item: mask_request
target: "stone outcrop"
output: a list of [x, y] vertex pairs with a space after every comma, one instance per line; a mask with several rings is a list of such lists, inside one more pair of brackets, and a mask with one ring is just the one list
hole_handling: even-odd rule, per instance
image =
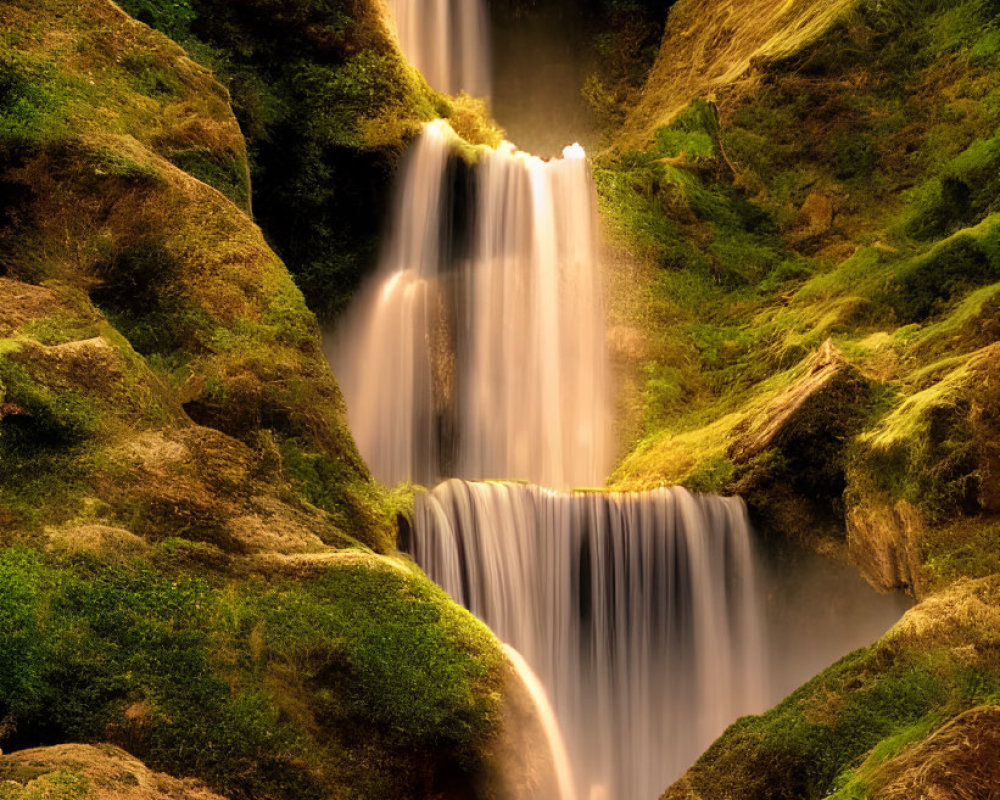
[[66, 744], [19, 751], [0, 756], [0, 796], [7, 800], [25, 800], [42, 797], [52, 800], [188, 800], [223, 800], [199, 781], [191, 779], [178, 779], [152, 770], [120, 748], [109, 745]]

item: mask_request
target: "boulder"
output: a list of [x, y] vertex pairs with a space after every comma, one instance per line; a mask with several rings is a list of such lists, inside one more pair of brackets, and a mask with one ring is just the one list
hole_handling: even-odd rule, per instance
[[179, 779], [153, 771], [123, 750], [109, 745], [65, 744], [19, 751], [0, 757], [0, 796], [7, 800], [26, 800], [43, 796], [49, 800], [76, 800], [83, 797], [93, 800], [223, 800], [197, 780]]

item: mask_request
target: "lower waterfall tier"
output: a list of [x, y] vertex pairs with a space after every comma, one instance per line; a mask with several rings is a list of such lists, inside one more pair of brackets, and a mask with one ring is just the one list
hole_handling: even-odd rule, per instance
[[578, 798], [655, 798], [736, 716], [763, 711], [766, 692], [761, 606], [749, 523], [742, 500], [693, 495], [677, 487], [644, 494], [563, 494], [524, 484], [471, 483], [453, 480], [420, 497], [410, 550], [427, 574], [522, 653], [545, 686], [559, 720], [574, 769]]

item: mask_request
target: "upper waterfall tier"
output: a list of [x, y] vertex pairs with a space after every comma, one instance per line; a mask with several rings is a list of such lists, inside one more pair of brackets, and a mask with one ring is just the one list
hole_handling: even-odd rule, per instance
[[359, 448], [378, 480], [389, 484], [409, 480], [431, 486], [443, 477], [523, 479], [558, 488], [603, 484], [611, 458], [611, 426], [596, 198], [589, 166], [580, 147], [568, 147], [562, 159], [547, 162], [516, 151], [512, 145], [478, 151], [474, 165], [459, 156], [459, 141], [445, 121], [429, 124], [407, 158], [390, 238], [374, 281], [363, 291], [339, 328], [330, 356], [347, 400], [349, 420]]
[[430, 85], [437, 90], [453, 94], [463, 91], [478, 97], [488, 97], [490, 93], [490, 55], [487, 17], [483, 0], [388, 0], [388, 5], [402, 50], [416, 67], [421, 71]]

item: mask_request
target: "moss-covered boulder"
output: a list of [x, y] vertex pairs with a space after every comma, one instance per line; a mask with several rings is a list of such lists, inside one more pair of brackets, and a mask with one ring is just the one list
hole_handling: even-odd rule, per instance
[[[733, 797], [807, 800], [811, 798], [916, 797], [944, 779], [950, 792], [961, 788], [971, 796], [988, 798], [995, 788], [995, 761], [972, 766], [977, 754], [987, 760], [995, 753], [995, 702], [1000, 685], [997, 633], [1000, 619], [1000, 586], [996, 578], [976, 582], [964, 581], [916, 606], [880, 641], [843, 659], [763, 716], [744, 718], [733, 725], [677, 784], [664, 793], [665, 800], [727, 800]], [[949, 765], [957, 771], [945, 779]]]
[[[490, 798], [499, 777], [492, 754], [497, 747], [509, 668], [488, 630], [409, 564], [352, 550], [281, 563], [254, 561], [241, 570], [208, 570], [197, 546], [175, 539], [137, 553], [104, 533], [104, 542], [116, 548], [82, 554], [56, 541], [47, 555], [25, 548], [0, 550], [0, 736], [4, 750], [73, 742], [116, 744], [158, 771], [203, 779], [212, 789], [233, 798]], [[519, 714], [528, 713], [515, 691], [509, 694]], [[101, 757], [88, 765], [101, 770]], [[0, 781], [8, 762], [0, 761]]]
[[55, 800], [190, 800], [219, 800], [219, 796], [194, 779], [181, 780], [149, 770], [146, 766], [123, 750], [109, 745], [92, 746], [71, 744], [29, 749], [0, 757], [0, 796], [7, 800], [24, 800], [43, 797]]
[[[354, 541], [389, 549], [394, 516], [368, 475], [347, 430], [341, 396], [320, 349], [318, 326], [288, 273], [247, 215], [246, 150], [225, 89], [174, 44], [107, 2], [65, 3], [54, 1], [6, 4], [0, 14], [0, 50], [7, 86], [0, 104], [0, 181], [6, 200], [0, 227], [2, 255], [0, 374], [5, 407], [0, 439], [5, 468], [0, 478], [6, 536], [33, 535], [46, 525], [99, 522], [156, 539], [174, 535], [210, 543], [227, 551], [308, 549]], [[211, 185], [183, 168], [182, 148], [195, 148], [233, 166], [229, 177]]]

